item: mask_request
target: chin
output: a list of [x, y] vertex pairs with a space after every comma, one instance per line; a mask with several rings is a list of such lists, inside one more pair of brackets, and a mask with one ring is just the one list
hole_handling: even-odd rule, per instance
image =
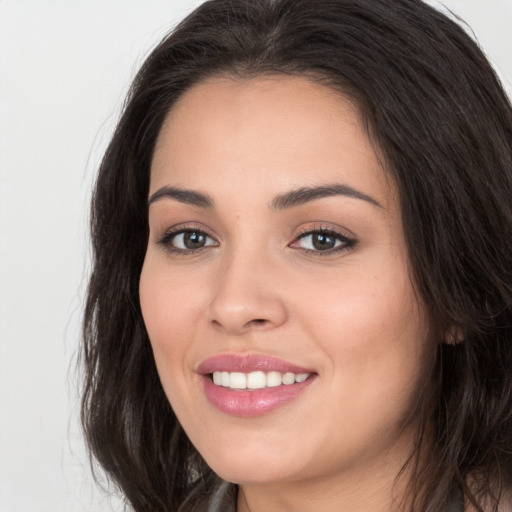
[[211, 466], [215, 473], [219, 475], [224, 480], [240, 485], [262, 485], [294, 480], [300, 478], [300, 475], [288, 468], [284, 467], [275, 467], [269, 469], [268, 465], [261, 465], [246, 461], [242, 464], [220, 464]]
[[207, 463], [212, 469], [217, 474], [224, 480], [241, 485], [258, 484], [265, 484], [296, 480], [310, 477], [311, 468], [310, 459], [305, 453], [299, 453], [295, 450], [288, 451], [288, 455], [282, 451], [270, 447], [266, 449], [259, 447], [251, 450], [249, 446], [245, 446], [240, 449], [236, 446], [232, 446], [219, 453], [211, 453], [203, 455]]

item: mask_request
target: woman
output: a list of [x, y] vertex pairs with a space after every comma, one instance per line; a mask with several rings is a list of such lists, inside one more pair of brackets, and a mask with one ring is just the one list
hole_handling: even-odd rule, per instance
[[137, 75], [119, 125], [101, 166], [92, 205], [93, 268], [85, 318], [83, 354], [87, 373], [82, 412], [89, 448], [135, 510], [340, 511], [499, 511], [511, 509], [512, 215], [512, 108], [484, 55], [458, 25], [418, 0], [214, 0], [204, 3], [158, 45]]

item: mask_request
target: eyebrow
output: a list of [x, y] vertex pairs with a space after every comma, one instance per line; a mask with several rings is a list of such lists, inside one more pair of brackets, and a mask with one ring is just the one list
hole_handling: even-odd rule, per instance
[[271, 202], [270, 207], [275, 210], [281, 210], [302, 205], [308, 202], [322, 198], [340, 195], [365, 201], [379, 208], [384, 208], [376, 199], [353, 188], [347, 185], [341, 184], [332, 184], [330, 185], [311, 187], [303, 187], [278, 196]]
[[[282, 210], [302, 205], [308, 202], [323, 198], [340, 195], [365, 201], [379, 208], [384, 208], [379, 202], [370, 196], [347, 185], [341, 184], [332, 184], [330, 185], [311, 187], [302, 187], [277, 196], [270, 202], [270, 208], [274, 210]], [[195, 191], [169, 186], [164, 186], [151, 195], [148, 201], [148, 206], [155, 202], [165, 198], [173, 199], [183, 203], [203, 208], [212, 209], [215, 203], [211, 196]]]
[[165, 198], [173, 199], [183, 203], [203, 208], [207, 208], [210, 209], [214, 207], [214, 201], [211, 196], [191, 190], [189, 190], [168, 186], [164, 186], [151, 195], [148, 201], [148, 206], [155, 202]]

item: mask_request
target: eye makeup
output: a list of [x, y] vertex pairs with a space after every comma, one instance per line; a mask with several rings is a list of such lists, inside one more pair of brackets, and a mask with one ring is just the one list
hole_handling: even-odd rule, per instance
[[323, 225], [310, 228], [303, 229], [301, 233], [289, 246], [304, 251], [305, 253], [320, 257], [332, 255], [341, 251], [349, 250], [355, 247], [358, 242], [353, 237], [349, 237], [345, 234], [328, 226]]
[[[303, 229], [300, 233], [288, 246], [293, 249], [302, 251], [303, 253], [321, 257], [335, 254], [352, 249], [356, 246], [357, 240], [331, 227], [321, 225]], [[197, 254], [205, 250], [220, 246], [219, 242], [202, 227], [195, 224], [186, 224], [172, 227], [164, 232], [162, 236], [158, 238], [157, 244], [164, 247], [169, 253], [177, 255], [188, 255]]]

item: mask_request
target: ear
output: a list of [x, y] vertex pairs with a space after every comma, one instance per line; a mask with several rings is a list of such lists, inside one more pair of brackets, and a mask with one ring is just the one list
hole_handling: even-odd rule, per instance
[[464, 340], [464, 336], [462, 330], [459, 326], [453, 326], [445, 331], [443, 338], [444, 343], [451, 345], [456, 345], [462, 343]]

